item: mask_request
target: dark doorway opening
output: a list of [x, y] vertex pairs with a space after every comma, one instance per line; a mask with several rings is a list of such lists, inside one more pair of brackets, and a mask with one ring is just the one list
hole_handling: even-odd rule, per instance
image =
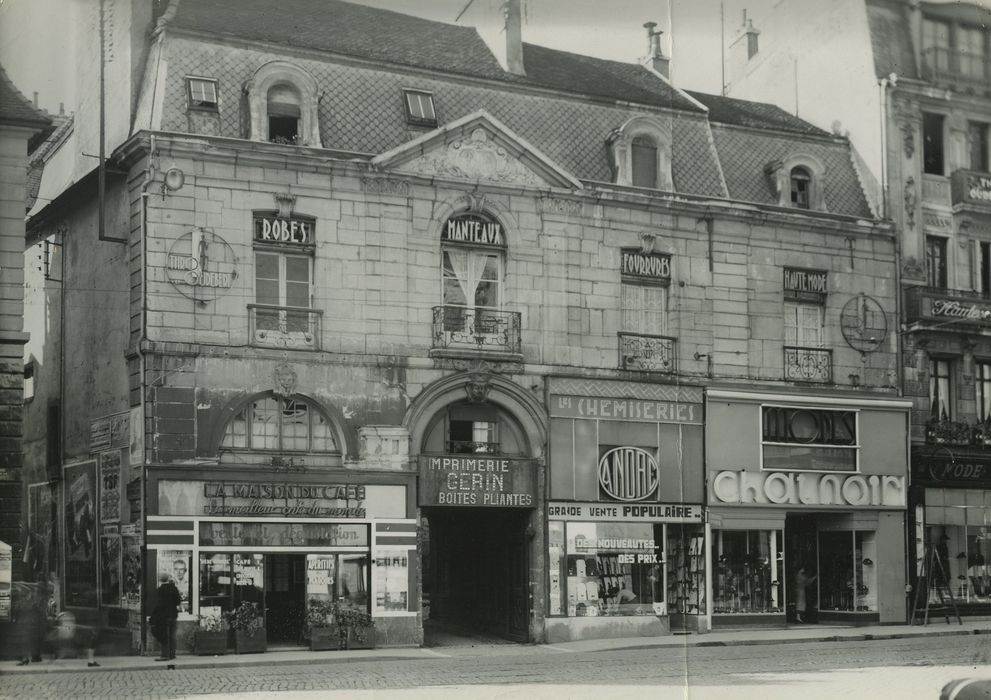
[[265, 577], [265, 597], [267, 641], [269, 646], [299, 646], [304, 644], [303, 635], [305, 606], [306, 558], [304, 554], [267, 554], [266, 558]]
[[455, 632], [468, 639], [475, 635], [519, 642], [528, 641], [530, 603], [528, 582], [527, 531], [529, 511], [489, 508], [430, 507], [424, 509], [428, 524], [428, 539], [423, 582], [425, 599], [429, 601], [431, 626], [443, 629], [448, 638]]
[[[818, 623], [818, 543], [817, 524], [815, 516], [787, 514], [785, 525], [785, 587], [787, 606], [787, 618], [789, 622], [802, 623]], [[798, 589], [804, 587], [804, 611], [801, 611], [802, 595]], [[800, 576], [799, 570], [804, 570]]]

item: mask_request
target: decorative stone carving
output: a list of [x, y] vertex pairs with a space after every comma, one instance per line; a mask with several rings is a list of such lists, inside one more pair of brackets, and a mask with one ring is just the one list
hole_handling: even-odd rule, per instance
[[491, 384], [486, 374], [472, 374], [465, 386], [465, 390], [469, 401], [473, 403], [484, 403], [487, 399], [489, 393], [491, 389]]
[[541, 208], [544, 213], [562, 214], [572, 216], [580, 216], [582, 213], [582, 201], [576, 200], [549, 197], [540, 199]]
[[288, 399], [295, 395], [297, 383], [297, 374], [293, 368], [287, 363], [283, 363], [276, 366], [273, 372], [274, 387], [273, 394], [284, 399]]
[[363, 426], [358, 430], [359, 450], [357, 467], [363, 468], [387, 469], [397, 471], [402, 470], [409, 461], [410, 443], [409, 431], [400, 426], [376, 425]]
[[365, 176], [361, 180], [362, 190], [367, 193], [371, 193], [406, 197], [409, 193], [409, 182], [405, 180], [393, 178]]
[[475, 213], [479, 213], [485, 211], [486, 207], [486, 199], [485, 195], [479, 195], [475, 193], [468, 193], [466, 197], [468, 204], [468, 211]]
[[645, 255], [650, 255], [653, 251], [656, 241], [656, 237], [654, 233], [644, 231], [646, 232], [640, 232], [639, 237], [641, 244], [641, 252]]
[[914, 123], [908, 122], [903, 122], [901, 125], [901, 129], [903, 144], [903, 148], [907, 159], [911, 159], [914, 153], [915, 147], [914, 137], [915, 129]]
[[925, 268], [914, 256], [909, 256], [905, 258], [903, 266], [903, 275], [906, 279], [921, 280], [925, 280]]
[[914, 177], [910, 176], [906, 180], [904, 188], [904, 193], [905, 215], [906, 225], [910, 228], [914, 228], [917, 202], [917, 192]]
[[492, 141], [487, 131], [482, 128], [476, 128], [465, 138], [453, 141], [444, 148], [428, 153], [408, 163], [404, 169], [418, 174], [521, 184], [535, 187], [546, 186], [546, 182], [535, 173], [510, 155], [505, 148]]
[[278, 217], [287, 219], [292, 217], [296, 200], [296, 196], [288, 192], [286, 193], [273, 193], [276, 202], [277, 214]]

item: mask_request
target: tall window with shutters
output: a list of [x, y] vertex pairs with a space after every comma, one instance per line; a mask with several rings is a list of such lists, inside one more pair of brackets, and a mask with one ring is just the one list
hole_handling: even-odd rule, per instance
[[784, 325], [785, 345], [790, 346], [812, 349], [823, 347], [823, 311], [822, 306], [815, 304], [792, 302], [785, 302], [785, 321]]

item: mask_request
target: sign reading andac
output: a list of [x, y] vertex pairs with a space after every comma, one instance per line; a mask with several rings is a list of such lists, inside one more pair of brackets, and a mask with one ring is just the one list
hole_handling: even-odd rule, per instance
[[598, 468], [598, 478], [601, 491], [606, 495], [614, 499], [624, 501], [639, 501], [649, 498], [656, 491], [659, 481], [659, 470], [656, 461], [651, 453], [639, 447], [619, 447], [609, 450], [601, 457]]

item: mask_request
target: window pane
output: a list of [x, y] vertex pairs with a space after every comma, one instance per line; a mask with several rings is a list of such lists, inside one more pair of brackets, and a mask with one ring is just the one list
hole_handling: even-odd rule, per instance
[[233, 578], [230, 554], [212, 554], [202, 553], [199, 559], [199, 612], [201, 617], [220, 618], [221, 614], [232, 609], [232, 590]]
[[410, 550], [379, 550], [375, 558], [376, 598], [375, 605], [376, 611], [405, 611], [408, 605], [409, 595], [409, 556]]
[[310, 450], [314, 452], [329, 452], [336, 451], [336, 444], [331, 427], [323, 415], [316, 411], [311, 411], [312, 429]]
[[367, 555], [359, 554], [346, 554], [339, 557], [338, 568], [339, 585], [338, 590], [338, 596], [353, 607], [367, 611], [369, 602], [368, 595], [368, 586], [369, 564]]
[[712, 553], [713, 581], [713, 613], [764, 613], [779, 612], [783, 611], [780, 582], [783, 571], [782, 537], [780, 531], [762, 530], [742, 530], [738, 531], [715, 531]]
[[278, 407], [275, 399], [267, 398], [253, 403], [252, 408], [251, 435], [251, 447], [255, 449], [278, 449]]
[[310, 304], [310, 289], [308, 284], [298, 283], [291, 283], [287, 282], [286, 287], [286, 305], [289, 306], [309, 308]]
[[935, 420], [949, 420], [952, 416], [950, 397], [950, 369], [949, 362], [945, 360], [931, 360], [929, 364], [929, 390], [931, 418]]
[[454, 268], [451, 251], [443, 251], [443, 258], [442, 274], [443, 288], [443, 304], [448, 305], [466, 306], [467, 302], [465, 295]]
[[927, 283], [931, 287], [946, 288], [947, 284], [947, 256], [946, 239], [938, 236], [926, 236], [926, 245]]
[[635, 137], [632, 142], [631, 148], [632, 168], [632, 185], [642, 187], [657, 187], [657, 149], [654, 143], [650, 139], [642, 137]]
[[285, 450], [304, 451], [308, 449], [309, 416], [307, 404], [291, 400], [285, 400], [283, 407], [281, 417], [282, 438], [280, 447]]
[[280, 305], [279, 256], [274, 254], [257, 253], [255, 257], [256, 287], [256, 303], [263, 304]]
[[286, 278], [287, 282], [291, 282], [308, 284], [310, 280], [310, 259], [306, 257], [286, 256], [285, 261]]
[[981, 362], [975, 363], [976, 372], [977, 404], [977, 414], [979, 422], [991, 422], [991, 363]]
[[623, 283], [621, 287], [621, 330], [628, 332], [639, 333], [651, 335], [665, 335], [667, 331], [667, 290], [662, 287], [655, 287]]
[[988, 123], [978, 122], [969, 122], [968, 135], [970, 146], [970, 169], [985, 172], [989, 172], [989, 127]]
[[641, 320], [641, 310], [643, 306], [644, 287], [636, 285], [626, 284], [621, 284], [621, 330], [629, 332], [639, 332], [642, 325]]
[[266, 281], [258, 280], [256, 284], [256, 303], [280, 306], [280, 298], [278, 281]]
[[246, 447], [246, 412], [243, 408], [229, 423], [224, 437], [220, 446], [230, 448], [242, 448]]
[[929, 174], [944, 175], [943, 137], [943, 127], [944, 119], [943, 115], [928, 113], [923, 113], [923, 150], [924, 172]]
[[564, 522], [550, 521], [548, 525], [548, 535], [550, 586], [549, 594], [550, 600], [549, 615], [563, 615], [565, 611], [563, 605], [563, 595], [564, 582], [567, 576], [566, 563], [564, 555]]

